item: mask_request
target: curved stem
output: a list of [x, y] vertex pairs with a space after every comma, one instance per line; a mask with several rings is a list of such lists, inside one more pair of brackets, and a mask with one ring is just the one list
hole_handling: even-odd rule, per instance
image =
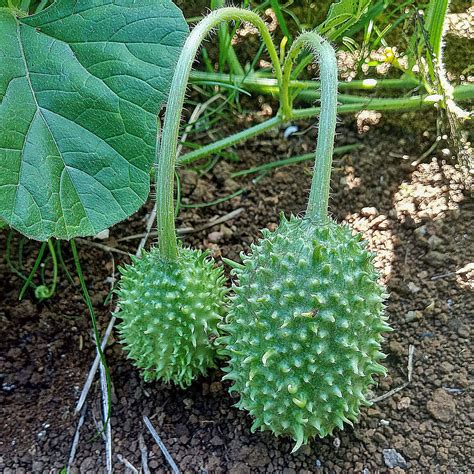
[[170, 90], [170, 94], [165, 115], [156, 173], [157, 211], [157, 227], [159, 238], [159, 246], [162, 257], [172, 260], [176, 258], [178, 253], [176, 238], [174, 208], [173, 200], [174, 194], [174, 175], [179, 127], [186, 89], [193, 62], [199, 46], [210, 31], [222, 22], [239, 19], [253, 24], [259, 31], [269, 53], [279, 84], [282, 84], [282, 73], [279, 59], [270, 34], [263, 20], [253, 12], [237, 8], [230, 7], [213, 11], [199, 23], [193, 29], [185, 43], [177, 63]]
[[308, 32], [302, 34], [296, 39], [285, 60], [283, 71], [283, 92], [289, 89], [284, 85], [289, 83], [294, 60], [304, 46], [308, 46], [319, 60], [320, 66], [321, 96], [321, 112], [319, 121], [315, 163], [310, 194], [306, 212], [307, 217], [322, 222], [326, 222], [328, 218], [328, 208], [332, 162], [337, 112], [337, 62], [334, 50], [326, 39], [313, 32]]

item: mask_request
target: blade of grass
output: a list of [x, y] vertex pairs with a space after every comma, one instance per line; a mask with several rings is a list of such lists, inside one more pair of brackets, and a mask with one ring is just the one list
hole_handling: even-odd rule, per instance
[[[5, 259], [9, 268], [11, 272], [15, 274], [22, 279], [22, 280], [27, 281], [28, 277], [21, 273], [13, 263], [11, 259], [12, 252], [11, 250], [13, 237], [15, 236], [14, 232], [10, 230], [7, 237], [5, 253]], [[31, 282], [31, 286], [35, 289], [36, 287], [37, 286], [32, 283]]]
[[[226, 62], [229, 66], [230, 70], [233, 74], [242, 75], [244, 74], [244, 70], [239, 61], [231, 42], [233, 35], [230, 34], [228, 24], [225, 23], [220, 25], [218, 29], [219, 47], [219, 71], [223, 72]], [[211, 0], [210, 6], [212, 11], [213, 10], [221, 8], [225, 6], [225, 0]]]
[[247, 191], [247, 188], [242, 188], [237, 191], [233, 193], [223, 197], [210, 202], [194, 204], [182, 204], [181, 202], [181, 207], [184, 208], [202, 208], [214, 206], [221, 203], [229, 200], [240, 195], [246, 191]]
[[23, 299], [25, 293], [31, 284], [33, 279], [42, 260], [47, 244], [47, 242], [43, 242], [42, 244], [34, 265], [29, 275], [20, 292], [19, 296], [19, 300]]
[[[268, 163], [255, 167], [247, 169], [237, 171], [231, 174], [231, 178], [238, 177], [253, 174], [277, 168], [296, 164], [305, 161], [314, 160], [314, 153], [309, 153], [302, 155], [288, 158]], [[343, 154], [356, 149], [362, 148], [362, 145], [358, 144], [352, 144], [334, 148], [334, 154], [337, 155]]]
[[442, 43], [443, 33], [445, 25], [445, 21], [449, 5], [449, 0], [430, 0], [426, 14], [426, 20], [425, 24], [428, 34], [431, 47], [436, 58], [440, 58], [442, 51]]
[[100, 339], [96, 316], [83, 274], [74, 238], [70, 242], [70, 243], [77, 274], [79, 279], [84, 301], [88, 309], [91, 319], [93, 331], [94, 339], [100, 362], [105, 372], [106, 388], [106, 395], [108, 402], [106, 415], [104, 412], [104, 420], [103, 429], [105, 429], [109, 423], [111, 412], [111, 381], [109, 368], [104, 354]]
[[273, 10], [281, 30], [282, 30], [283, 35], [287, 37], [290, 44], [292, 40], [292, 36], [289, 30], [287, 25], [281, 8], [279, 2], [279, 0], [271, 0], [270, 3], [271, 7]]

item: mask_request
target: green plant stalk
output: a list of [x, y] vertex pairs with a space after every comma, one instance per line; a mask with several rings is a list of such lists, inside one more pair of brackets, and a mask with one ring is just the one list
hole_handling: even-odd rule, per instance
[[210, 144], [197, 149], [180, 156], [177, 160], [177, 164], [180, 166], [189, 164], [210, 154], [218, 152], [228, 147], [236, 144], [263, 133], [273, 128], [282, 124], [284, 120], [281, 116], [277, 115], [261, 123]]
[[174, 197], [174, 177], [177, 145], [181, 115], [185, 97], [186, 89], [193, 62], [199, 46], [210, 31], [222, 22], [239, 19], [251, 23], [258, 29], [270, 55], [277, 79], [281, 82], [282, 74], [279, 58], [266, 25], [258, 15], [250, 11], [230, 7], [213, 11], [198, 24], [194, 28], [185, 43], [177, 63], [170, 90], [174, 92], [170, 95], [166, 110], [157, 165], [156, 181], [157, 203], [157, 225], [160, 253], [164, 259], [175, 260], [178, 254], [178, 249], [176, 241]]
[[[337, 114], [354, 113], [366, 109], [377, 111], [402, 111], [417, 110], [431, 106], [441, 100], [441, 96], [437, 95], [418, 95], [405, 98], [365, 98], [361, 97], [361, 102], [357, 103], [349, 103], [340, 105], [337, 110]], [[283, 117], [278, 115], [266, 121], [258, 124], [247, 129], [209, 144], [180, 156], [177, 161], [177, 165], [186, 165], [241, 142], [264, 133], [270, 129], [277, 126], [282, 125], [285, 121]], [[459, 86], [454, 89], [454, 99], [459, 102], [471, 100], [474, 96], [474, 84], [467, 84]], [[320, 107], [314, 107], [310, 108], [298, 109], [292, 111], [292, 119], [305, 119], [317, 116], [320, 112]]]
[[[276, 168], [293, 165], [305, 161], [314, 160], [314, 153], [308, 153], [298, 156], [296, 156], [263, 164], [259, 166], [247, 169], [237, 171], [231, 174], [232, 178], [258, 173], [265, 172]], [[344, 154], [351, 151], [355, 149], [362, 148], [362, 145], [356, 144], [352, 144], [333, 148], [333, 155]]]
[[[228, 74], [203, 72], [204, 71], [192, 71], [190, 75], [190, 83], [203, 83], [207, 82], [233, 84], [237, 84], [241, 87], [245, 87], [250, 91], [275, 95], [279, 94], [278, 80], [266, 74], [258, 73], [253, 73], [246, 76], [232, 76]], [[390, 89], [412, 89], [421, 86], [422, 83], [412, 78], [404, 78], [397, 79], [381, 79], [369, 78], [362, 80], [355, 80], [347, 82], [339, 82], [339, 90], [367, 90]], [[290, 80], [289, 85], [290, 89], [315, 90], [319, 89], [320, 85], [319, 81], [307, 80]]]
[[[338, 79], [337, 60], [334, 50], [327, 40], [312, 31], [302, 34], [296, 39], [287, 55], [283, 68], [282, 95], [288, 94], [289, 89], [288, 85], [290, 80], [293, 62], [304, 47], [310, 47], [320, 63], [321, 91], [321, 102], [315, 165], [310, 194], [306, 211], [306, 217], [325, 224], [328, 220], [328, 207], [330, 187], [330, 181], [337, 114], [337, 91]], [[287, 97], [283, 104], [292, 104]]]

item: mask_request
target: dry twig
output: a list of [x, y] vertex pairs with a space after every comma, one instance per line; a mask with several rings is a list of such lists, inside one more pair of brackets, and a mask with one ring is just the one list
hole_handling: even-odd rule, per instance
[[408, 386], [412, 379], [413, 365], [413, 361], [415, 349], [413, 345], [409, 345], [409, 351], [407, 369], [408, 373], [407, 377], [407, 381], [400, 386], [395, 388], [384, 394], [380, 395], [380, 396], [370, 400], [371, 403], [376, 403], [392, 396], [398, 392], [402, 390]]
[[120, 454], [117, 454], [117, 458], [121, 463], [125, 465], [128, 470], [134, 474], [139, 474], [139, 471], [124, 457]]
[[77, 425], [73, 440], [67, 465], [66, 470], [67, 474], [69, 474], [71, 468], [73, 467], [76, 453], [80, 437], [80, 430], [84, 422], [86, 410], [88, 409], [86, 403], [83, 407], [82, 412]]
[[148, 451], [142, 434], [140, 432], [139, 439], [139, 447], [141, 455], [141, 459], [142, 467], [143, 474], [150, 474], [150, 471], [148, 465]]
[[147, 416], [143, 416], [144, 422], [150, 433], [159, 447], [170, 466], [174, 474], [179, 474], [180, 472], [178, 468], [167, 449], [161, 440], [161, 439]]
[[106, 470], [107, 474], [112, 473], [112, 444], [111, 425], [111, 421], [109, 418], [109, 403], [107, 385], [106, 373], [104, 365], [100, 360], [100, 375], [102, 398], [103, 426], [103, 430], [105, 427], [104, 436], [105, 449], [106, 459]]

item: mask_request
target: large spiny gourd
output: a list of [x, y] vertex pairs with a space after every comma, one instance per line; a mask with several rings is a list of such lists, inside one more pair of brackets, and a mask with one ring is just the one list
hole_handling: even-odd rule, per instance
[[389, 329], [383, 315], [384, 289], [377, 283], [371, 255], [360, 240], [360, 235], [352, 235], [350, 229], [330, 221], [325, 226], [315, 225], [311, 220], [292, 217], [289, 221], [284, 218], [276, 232], [263, 231], [264, 238], [252, 247], [250, 255], [243, 255], [243, 267], [233, 271], [239, 277], [227, 322], [222, 328], [228, 335], [220, 339], [230, 358], [226, 378], [235, 381], [230, 390], [240, 392], [238, 407], [247, 410], [255, 419], [252, 429], [269, 429], [277, 435], [287, 435], [296, 440], [296, 449], [315, 435], [324, 437], [345, 422], [356, 421], [361, 405], [367, 405], [365, 395], [373, 381], [373, 374], [385, 374], [384, 368], [378, 363], [384, 356], [380, 351], [381, 333]]
[[195, 377], [206, 372], [209, 367], [214, 367], [215, 351], [213, 340], [217, 335], [217, 325], [223, 316], [224, 308], [224, 298], [226, 291], [222, 269], [214, 267], [213, 262], [207, 255], [199, 250], [179, 247], [179, 258], [170, 261], [161, 257], [158, 248], [154, 248], [149, 252], [144, 252], [141, 258], [133, 258], [132, 265], [127, 265], [121, 269], [122, 275], [118, 292], [120, 311], [118, 315], [122, 320], [118, 327], [121, 339], [130, 358], [137, 367], [141, 369], [145, 381], [160, 380], [166, 382], [170, 381], [183, 387], [188, 386]]
[[378, 362], [384, 357], [380, 350], [383, 332], [389, 330], [383, 311], [384, 290], [377, 282], [371, 256], [358, 236], [353, 236], [348, 226], [339, 226], [328, 217], [328, 202], [337, 106], [337, 63], [334, 51], [329, 43], [314, 32], [305, 32], [294, 41], [285, 60], [283, 77], [289, 80], [293, 61], [305, 45], [309, 45], [320, 59], [321, 95], [321, 108], [315, 166], [307, 209], [304, 218], [283, 219], [276, 232], [263, 231], [264, 238], [251, 248], [250, 254], [242, 256], [243, 266], [235, 270], [238, 277], [226, 322], [221, 328], [228, 334], [220, 339], [229, 358], [226, 378], [235, 381], [230, 389], [240, 392], [239, 407], [249, 411], [254, 418], [253, 429], [271, 430], [277, 435], [288, 435], [296, 441], [295, 450], [314, 436], [326, 436], [336, 427], [342, 428], [344, 423], [356, 420], [361, 406], [368, 403], [366, 396], [375, 374], [384, 374], [384, 369]]

